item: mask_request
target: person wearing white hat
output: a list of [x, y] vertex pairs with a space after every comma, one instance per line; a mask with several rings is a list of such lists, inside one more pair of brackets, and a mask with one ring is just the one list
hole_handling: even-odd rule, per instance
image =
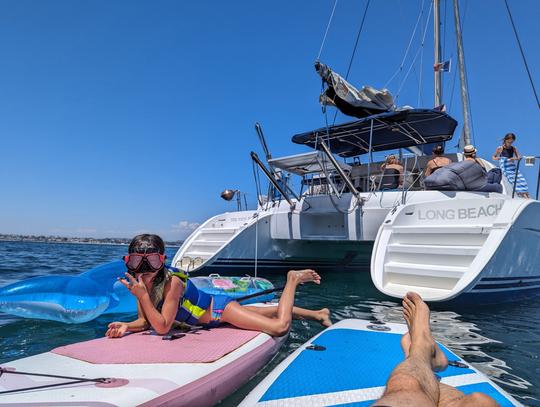
[[477, 149], [473, 146], [475, 145], [466, 145], [464, 148], [463, 154], [465, 155], [465, 159], [474, 160], [476, 157]]
[[486, 170], [485, 166], [484, 165], [481, 161], [482, 160], [477, 159], [477, 150], [474, 145], [466, 145], [463, 150], [464, 160], [469, 160], [474, 161], [479, 165], [485, 170]]

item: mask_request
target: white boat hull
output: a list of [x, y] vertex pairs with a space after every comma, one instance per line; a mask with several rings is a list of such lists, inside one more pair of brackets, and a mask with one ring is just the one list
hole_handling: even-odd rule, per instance
[[[358, 272], [368, 272], [373, 244], [379, 228], [386, 216], [404, 197], [403, 191], [383, 191], [373, 194], [361, 194], [366, 201], [361, 207], [356, 205], [356, 199], [349, 192], [338, 198], [325, 195], [304, 197], [292, 210], [284, 200], [271, 207], [257, 210], [220, 214], [208, 220], [192, 233], [177, 252], [172, 262], [172, 266], [203, 274], [215, 273], [226, 274], [253, 273], [255, 269], [264, 272], [283, 272], [291, 268], [315, 268], [319, 270], [348, 270]], [[419, 199], [431, 201], [445, 198], [445, 194], [437, 190], [418, 193], [410, 193], [406, 201], [415, 202]]]
[[525, 296], [536, 295], [540, 285], [540, 203], [532, 200], [513, 199], [501, 194], [491, 194], [484, 196], [479, 194], [478, 199], [448, 199], [439, 201], [405, 205], [390, 213], [380, 229], [375, 243], [371, 266], [372, 279], [377, 288], [385, 294], [399, 298], [409, 291], [416, 291], [429, 301], [447, 301], [485, 303], [518, 300]]

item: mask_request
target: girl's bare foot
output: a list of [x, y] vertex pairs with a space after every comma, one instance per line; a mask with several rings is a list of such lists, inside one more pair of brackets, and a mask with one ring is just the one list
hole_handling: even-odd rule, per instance
[[447, 369], [448, 361], [446, 356], [433, 339], [429, 324], [429, 308], [417, 293], [410, 292], [403, 298], [403, 314], [409, 328], [409, 332], [402, 337], [401, 343], [405, 356], [408, 357], [413, 345], [428, 346], [432, 349], [432, 356], [431, 363], [433, 371], [441, 371]]
[[291, 279], [297, 283], [297, 284], [301, 284], [309, 282], [313, 282], [316, 284], [320, 284], [321, 278], [314, 270], [308, 269], [303, 270], [292, 270], [288, 272], [287, 279]]
[[330, 313], [329, 309], [325, 308], [322, 309], [318, 311], [320, 324], [324, 327], [329, 327], [333, 324], [330, 317]]

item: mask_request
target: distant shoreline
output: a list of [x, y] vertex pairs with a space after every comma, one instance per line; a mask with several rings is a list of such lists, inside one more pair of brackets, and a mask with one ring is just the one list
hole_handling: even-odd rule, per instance
[[[53, 236], [6, 235], [0, 234], [0, 242], [38, 243], [55, 244], [72, 244], [95, 245], [126, 246], [128, 245], [131, 239], [115, 238], [105, 238], [101, 239], [97, 238], [67, 237]], [[181, 241], [175, 241], [171, 242], [165, 242], [167, 247], [180, 247], [183, 242]]]

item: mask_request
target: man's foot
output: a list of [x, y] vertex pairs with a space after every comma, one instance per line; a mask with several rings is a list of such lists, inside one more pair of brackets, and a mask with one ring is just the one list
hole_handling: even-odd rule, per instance
[[313, 282], [316, 284], [320, 284], [321, 278], [314, 270], [308, 269], [303, 270], [292, 270], [288, 272], [287, 279], [291, 279], [293, 281], [297, 284], [301, 284], [309, 282]]
[[400, 342], [402, 350], [404, 354], [405, 358], [408, 358], [410, 350], [411, 342], [411, 340], [410, 333], [408, 332], [403, 335], [402, 336]]
[[322, 309], [318, 311], [319, 319], [320, 324], [324, 327], [329, 327], [333, 324], [330, 317], [330, 313], [329, 309], [325, 308]]
[[407, 358], [414, 345], [418, 349], [424, 349], [428, 347], [432, 354], [431, 359], [431, 366], [434, 371], [441, 371], [447, 369], [448, 361], [445, 355], [435, 342], [432, 336], [429, 323], [429, 308], [417, 293], [408, 292], [403, 300], [403, 314], [409, 328], [409, 332], [402, 337], [401, 344], [405, 355]]
[[[445, 370], [448, 365], [448, 361], [446, 356], [440, 347], [436, 343], [435, 355], [432, 362], [432, 370], [437, 372]], [[401, 341], [401, 346], [406, 359], [409, 356], [411, 341], [410, 333], [408, 332], [402, 336]]]

